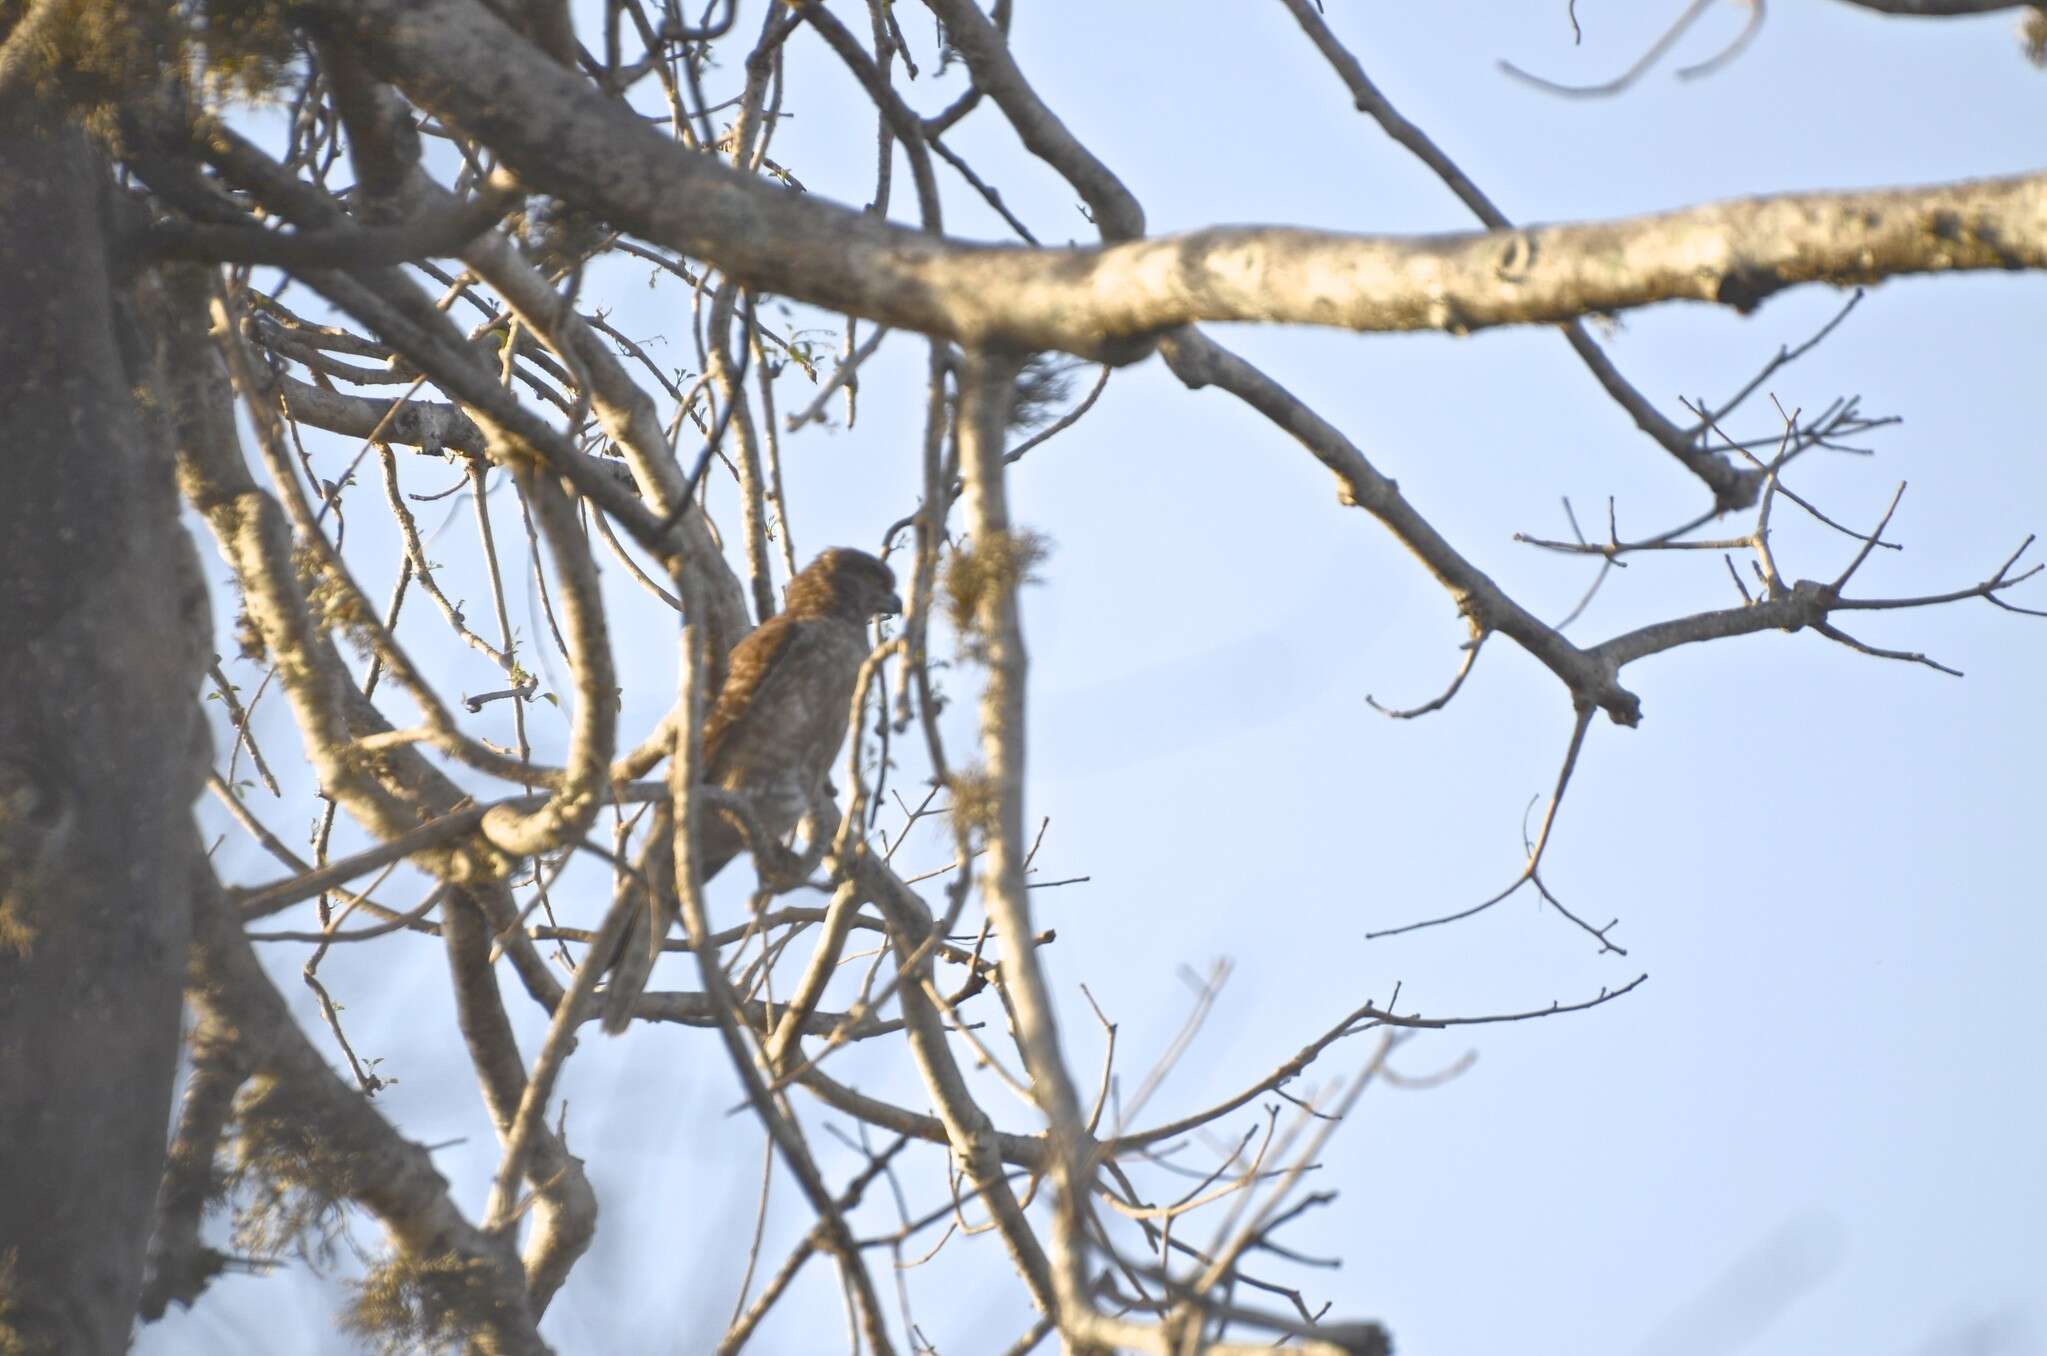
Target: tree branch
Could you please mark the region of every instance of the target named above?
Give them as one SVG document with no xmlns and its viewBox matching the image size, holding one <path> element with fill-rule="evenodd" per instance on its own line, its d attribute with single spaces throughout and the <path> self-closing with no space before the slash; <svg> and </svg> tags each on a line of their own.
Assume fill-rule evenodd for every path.
<svg viewBox="0 0 2047 1356">
<path fill-rule="evenodd" d="M 1748 311 L 1779 289 L 1813 282 L 1850 286 L 1904 274 L 1955 270 L 2047 268 L 2047 174 L 1904 189 L 1743 199 L 1619 221 L 1428 237 L 1365 236 L 1279 227 L 1221 227 L 1097 248 L 1031 250 L 941 240 L 808 195 L 788 192 L 677 145 L 631 111 L 511 35 L 477 0 L 307 0 L 301 10 L 330 35 L 347 38 L 415 101 L 496 151 L 526 186 L 567 198 L 648 240 L 712 262 L 739 283 L 976 346 L 1059 350 L 1128 361 L 1146 352 L 1148 335 L 1198 320 L 1288 322 L 1372 331 L 1441 330 L 1459 334 L 1505 324 L 1550 324 L 1677 299 L 1703 300 Z"/>
</svg>

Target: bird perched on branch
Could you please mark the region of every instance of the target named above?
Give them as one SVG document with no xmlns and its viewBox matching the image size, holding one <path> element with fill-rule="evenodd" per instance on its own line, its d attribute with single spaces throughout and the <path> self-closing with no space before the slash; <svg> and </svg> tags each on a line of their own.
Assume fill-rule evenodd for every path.
<svg viewBox="0 0 2047 1356">
<path fill-rule="evenodd" d="M 860 669 L 869 652 L 866 625 L 871 618 L 902 611 L 893 573 L 881 560 L 856 549 L 834 548 L 824 551 L 786 586 L 784 611 L 763 623 L 731 649 L 726 677 L 702 729 L 702 782 L 745 798 L 758 828 L 778 841 L 792 831 L 824 790 L 847 732 L 850 705 Z M 646 921 L 636 920 L 609 986 L 603 1025 L 613 1033 L 624 1029 L 662 937 L 653 937 Z M 706 811 L 699 816 L 700 875 L 707 882 L 746 848 L 746 834 L 731 815 Z"/>
<path fill-rule="evenodd" d="M 784 610 L 740 641 L 730 652 L 727 675 L 702 729 L 703 781 L 749 798 L 763 828 L 779 838 L 792 830 L 824 787 L 847 732 L 850 705 L 860 668 L 868 654 L 867 621 L 902 610 L 892 571 L 876 557 L 847 547 L 822 552 L 786 589 Z M 745 847 L 742 834 L 724 815 L 702 815 L 702 877 L 708 881 Z"/>
</svg>

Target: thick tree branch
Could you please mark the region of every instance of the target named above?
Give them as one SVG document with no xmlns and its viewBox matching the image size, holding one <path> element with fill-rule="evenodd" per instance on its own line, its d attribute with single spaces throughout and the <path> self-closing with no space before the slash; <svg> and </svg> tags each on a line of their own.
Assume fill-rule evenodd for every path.
<svg viewBox="0 0 2047 1356">
<path fill-rule="evenodd" d="M 973 555 L 954 568 L 973 581 L 972 644 L 988 670 L 979 707 L 987 810 L 978 826 L 987 842 L 980 895 L 1003 952 L 1004 988 L 1035 1101 L 1045 1117 L 1052 1172 L 1057 1188 L 1050 1256 L 1059 1327 L 1070 1348 L 1085 1351 L 1130 1346 L 1167 1351 L 1164 1332 L 1102 1314 L 1091 1301 L 1087 1283 L 1087 1204 L 1097 1163 L 1082 1103 L 1061 1049 L 1054 1002 L 1035 946 L 1025 879 L 1026 840 L 1023 819 L 1026 679 L 1028 666 L 1016 596 L 1032 565 L 1033 545 L 1009 520 L 1002 451 L 1019 358 L 970 349 L 960 375 L 958 428 Z"/>
<path fill-rule="evenodd" d="M 1439 330 L 1460 333 L 1506 324 L 1551 324 L 1680 298 L 1750 309 L 1778 290 L 1805 283 L 1862 284 L 1897 275 L 1955 270 L 2047 268 L 2047 174 L 1917 188 L 1737 200 L 1619 221 L 1428 237 L 1377 237 L 1274 227 L 1222 227 L 1092 249 L 1015 249 L 935 239 L 809 195 L 788 192 L 683 147 L 511 34 L 475 0 L 308 0 L 301 10 L 333 37 L 350 42 L 415 101 L 496 151 L 526 186 L 569 199 L 646 239 L 713 262 L 739 283 L 966 343 L 1133 359 L 1149 335 L 1197 320 L 1288 322 L 1372 331 Z"/>
<path fill-rule="evenodd" d="M 108 265 L 110 175 L 90 140 L 62 112 L 21 93 L 0 100 L 0 615 L 0 1078 L 0 1351 L 107 1353 L 126 1351 L 164 1147 L 175 1068 L 189 903 L 184 880 L 195 852 L 190 817 L 209 755 L 196 693 L 209 655 L 209 603 L 195 553 L 176 513 L 164 402 L 134 397 L 160 393 L 157 348 L 170 343 L 145 287 L 140 307 L 117 292 Z"/>
<path fill-rule="evenodd" d="M 320 1197 L 353 1200 L 377 1216 L 429 1303 L 491 1353 L 544 1353 L 521 1271 L 510 1249 L 461 1216 L 425 1149 L 399 1136 L 355 1089 L 344 1084 L 311 1046 L 242 936 L 238 922 L 203 863 L 193 877 L 199 897 L 195 913 L 192 996 L 200 1020 L 236 1033 L 254 1078 L 239 1119 L 246 1155 L 289 1178 L 288 1185 Z"/>
<path fill-rule="evenodd" d="M 1939 18 L 1976 16 L 2030 5 L 2034 0 L 1842 0 L 1840 2 L 1894 16 Z"/>
</svg>

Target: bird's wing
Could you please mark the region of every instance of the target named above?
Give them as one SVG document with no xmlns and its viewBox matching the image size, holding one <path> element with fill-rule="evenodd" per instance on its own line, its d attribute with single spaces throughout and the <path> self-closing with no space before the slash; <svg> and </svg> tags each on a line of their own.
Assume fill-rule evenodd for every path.
<svg viewBox="0 0 2047 1356">
<path fill-rule="evenodd" d="M 796 638 L 796 619 L 785 614 L 780 617 L 771 617 L 736 644 L 725 665 L 725 683 L 704 722 L 704 766 L 714 781 L 718 775 L 718 758 L 737 741 L 744 741 L 748 714 L 759 710 L 761 699 L 771 693 L 777 668 L 800 653 L 800 645 L 792 650 L 789 642 Z"/>
<path fill-rule="evenodd" d="M 850 699 L 868 649 L 863 628 L 835 617 L 804 617 L 786 613 L 759 629 L 733 652 L 729 674 L 705 731 L 705 779 L 730 787 L 760 784 L 763 778 L 792 778 L 792 785 L 823 777 L 845 737 Z"/>
</svg>

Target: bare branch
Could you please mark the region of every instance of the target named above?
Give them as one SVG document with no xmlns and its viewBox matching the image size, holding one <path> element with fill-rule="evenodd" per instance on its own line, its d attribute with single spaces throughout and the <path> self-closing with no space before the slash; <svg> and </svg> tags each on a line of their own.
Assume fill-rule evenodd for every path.
<svg viewBox="0 0 2047 1356">
<path fill-rule="evenodd" d="M 733 279 L 896 326 L 976 344 L 1133 358 L 1151 334 L 1200 320 L 1290 322 L 1375 331 L 1433 329 L 1461 334 L 1500 324 L 1557 323 L 1679 298 L 1749 310 L 1778 290 L 1815 281 L 1844 287 L 1922 271 L 2047 268 L 2047 175 L 1920 188 L 1746 199 L 1625 221 L 1401 240 L 1281 228 L 1219 228 L 1092 249 L 997 249 L 949 243 L 805 196 L 787 194 L 679 147 L 527 45 L 490 37 L 498 23 L 477 0 L 319 0 L 306 10 L 374 55 L 411 97 L 492 147 L 527 186 L 581 202 L 649 241 L 716 262 Z"/>
</svg>

